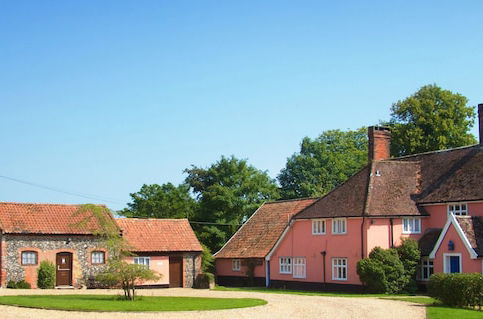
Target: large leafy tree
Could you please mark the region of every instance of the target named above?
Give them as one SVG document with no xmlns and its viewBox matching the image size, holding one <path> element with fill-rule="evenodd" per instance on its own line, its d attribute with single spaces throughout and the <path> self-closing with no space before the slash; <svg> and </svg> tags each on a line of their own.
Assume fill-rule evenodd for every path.
<svg viewBox="0 0 483 319">
<path fill-rule="evenodd" d="M 263 201 L 278 198 L 278 189 L 274 180 L 270 178 L 266 172 L 259 170 L 248 164 L 246 160 L 241 160 L 234 157 L 223 157 L 206 169 L 194 166 L 184 172 L 188 174 L 186 181 L 195 195 L 199 203 L 196 219 L 200 224 L 194 223 L 194 228 L 201 241 L 213 251 L 217 251 L 233 234 L 243 222 L 247 220 Z"/>
<path fill-rule="evenodd" d="M 296 198 L 318 196 L 324 195 L 331 190 L 345 181 L 367 163 L 367 132 L 366 128 L 361 128 L 357 130 L 342 131 L 340 130 L 331 130 L 325 131 L 318 137 L 314 139 L 306 137 L 302 140 L 300 152 L 294 154 L 287 160 L 286 167 L 282 169 L 278 177 L 278 180 L 281 186 L 281 194 L 283 198 Z"/>
<path fill-rule="evenodd" d="M 427 85 L 422 87 L 413 95 L 392 105 L 390 124 L 392 128 L 392 155 L 399 156 L 456 147 L 477 143 L 476 139 L 469 131 L 473 125 L 475 116 L 474 109 L 467 105 L 468 99 L 462 95 L 448 90 L 444 90 L 436 85 Z"/>
<path fill-rule="evenodd" d="M 189 186 L 184 184 L 177 186 L 170 183 L 167 183 L 162 185 L 155 184 L 147 185 L 143 185 L 139 191 L 135 193 L 131 193 L 132 202 L 127 204 L 129 206 L 120 212 L 121 214 L 128 217 L 172 218 L 192 218 L 195 212 L 196 202 L 190 195 L 189 190 Z"/>
</svg>

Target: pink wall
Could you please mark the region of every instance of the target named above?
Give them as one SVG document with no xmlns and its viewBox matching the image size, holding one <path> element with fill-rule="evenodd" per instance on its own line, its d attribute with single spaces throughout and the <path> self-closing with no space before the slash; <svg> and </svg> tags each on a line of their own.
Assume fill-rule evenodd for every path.
<svg viewBox="0 0 483 319">
<path fill-rule="evenodd" d="M 219 276 L 231 276 L 246 277 L 247 267 L 245 263 L 244 264 L 244 259 L 240 259 L 242 263 L 240 271 L 232 271 L 232 259 L 219 259 L 217 258 L 215 262 L 216 264 L 216 274 Z M 255 277 L 265 277 L 265 261 L 261 259 L 262 264 L 255 267 L 254 272 Z"/>
<path fill-rule="evenodd" d="M 149 256 L 150 260 L 149 264 L 149 268 L 154 271 L 162 277 L 156 281 L 147 281 L 142 284 L 147 285 L 154 285 L 169 284 L 169 256 Z M 126 257 L 126 261 L 130 263 L 134 263 L 134 257 Z"/>
<path fill-rule="evenodd" d="M 434 261 L 434 272 L 444 272 L 443 265 L 444 267 L 443 257 L 445 253 L 460 253 L 462 260 L 462 267 L 461 271 L 467 273 L 477 272 L 478 273 L 482 273 L 482 258 L 471 259 L 470 255 L 466 247 L 458 234 L 455 229 L 451 224 L 436 254 Z M 448 243 L 451 239 L 454 243 L 456 248 L 452 251 L 448 251 Z"/>
<path fill-rule="evenodd" d="M 332 235 L 332 219 L 326 219 L 326 235 L 312 235 L 312 220 L 296 220 L 272 256 L 270 263 L 270 278 L 273 280 L 287 280 L 311 282 L 323 282 L 323 259 L 321 252 L 326 250 L 326 282 L 331 283 L 354 284 L 360 284 L 359 278 L 356 272 L 356 265 L 361 256 L 360 236 L 361 232 L 361 218 L 347 218 L 347 233 L 339 235 Z M 306 278 L 293 278 L 293 274 L 280 274 L 279 267 L 279 257 L 306 257 Z M 348 262 L 348 276 L 347 280 L 332 280 L 332 257 L 338 257 L 347 258 Z"/>
<path fill-rule="evenodd" d="M 430 215 L 428 222 L 427 227 L 434 228 L 443 228 L 447 220 L 447 204 L 440 204 L 436 205 L 428 205 L 424 207 Z M 477 203 L 467 203 L 468 207 L 469 215 L 474 216 L 483 216 L 483 202 L 479 202 Z"/>
</svg>

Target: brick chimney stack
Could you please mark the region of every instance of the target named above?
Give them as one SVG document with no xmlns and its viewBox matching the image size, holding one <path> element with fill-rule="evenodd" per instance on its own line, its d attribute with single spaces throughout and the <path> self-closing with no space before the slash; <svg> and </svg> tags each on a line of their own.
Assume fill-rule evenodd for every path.
<svg viewBox="0 0 483 319">
<path fill-rule="evenodd" d="M 482 145 L 483 145 L 483 102 L 482 104 L 478 104 L 478 109 L 479 127 L 479 144 Z"/>
<path fill-rule="evenodd" d="M 369 161 L 376 160 L 384 160 L 390 158 L 391 131 L 388 127 L 378 126 L 370 126 L 368 129 L 368 156 Z"/>
</svg>

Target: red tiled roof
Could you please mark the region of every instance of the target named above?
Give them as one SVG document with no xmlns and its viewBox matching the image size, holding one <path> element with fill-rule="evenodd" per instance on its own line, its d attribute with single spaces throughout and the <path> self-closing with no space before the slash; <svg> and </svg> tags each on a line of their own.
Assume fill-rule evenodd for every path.
<svg viewBox="0 0 483 319">
<path fill-rule="evenodd" d="M 316 201 L 316 199 L 301 199 L 294 200 L 270 202 L 263 204 L 251 217 L 233 236 L 220 251 L 215 254 L 215 258 L 263 258 L 267 255 L 283 232 L 291 217 Z"/>
<path fill-rule="evenodd" d="M 14 203 L 0 202 L 0 229 L 5 233 L 34 234 L 93 234 L 101 229 L 96 218 L 89 212 L 81 214 L 77 211 L 82 205 L 50 204 Z M 107 218 L 112 220 L 112 216 L 106 207 L 105 212 Z M 79 223 L 88 218 L 87 224 L 80 226 Z"/>
<path fill-rule="evenodd" d="M 126 218 L 122 218 L 116 220 L 122 231 L 124 236 L 134 252 L 164 252 L 187 251 L 202 251 L 202 248 L 187 219 L 148 219 Z"/>
</svg>

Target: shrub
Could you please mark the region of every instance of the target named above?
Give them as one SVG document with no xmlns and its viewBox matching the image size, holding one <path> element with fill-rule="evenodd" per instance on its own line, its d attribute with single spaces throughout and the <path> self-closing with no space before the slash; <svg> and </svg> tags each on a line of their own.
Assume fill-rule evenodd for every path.
<svg viewBox="0 0 483 319">
<path fill-rule="evenodd" d="M 406 278 L 408 282 L 404 288 L 403 286 L 403 291 L 411 293 L 415 292 L 417 289 L 416 281 L 417 267 L 420 261 L 421 257 L 420 251 L 418 247 L 418 241 L 408 238 L 402 240 L 401 246 L 396 247 L 396 250 L 404 268 Z"/>
<path fill-rule="evenodd" d="M 199 289 L 209 289 L 211 285 L 215 284 L 214 283 L 214 275 L 210 273 L 201 273 L 203 274 L 198 274 L 195 280 L 194 284 L 194 288 Z"/>
<path fill-rule="evenodd" d="M 396 250 L 394 249 L 383 249 L 379 247 L 375 247 L 369 255 L 369 258 L 366 258 L 358 262 L 357 268 L 357 272 L 361 280 L 371 292 L 386 293 L 399 293 L 407 285 L 409 280 L 405 274 L 404 266 L 400 259 Z"/>
<path fill-rule="evenodd" d="M 10 280 L 7 284 L 7 288 L 20 289 L 31 289 L 31 285 L 27 282 L 25 280 L 21 280 L 16 282 L 12 280 Z"/>
<path fill-rule="evenodd" d="M 202 271 L 205 272 L 213 272 L 214 270 L 214 258 L 210 250 L 206 245 L 202 244 L 201 244 L 203 249 L 202 254 L 202 261 L 201 259 L 202 265 Z"/>
<path fill-rule="evenodd" d="M 37 271 L 38 276 L 37 283 L 38 288 L 45 289 L 53 289 L 55 286 L 56 271 L 55 267 L 53 263 L 49 261 L 42 261 Z"/>
<path fill-rule="evenodd" d="M 431 276 L 430 279 L 428 289 L 429 294 L 436 299 L 449 306 L 466 307 L 477 307 L 481 309 L 483 302 L 483 275 L 478 273 L 466 274 L 452 274 L 438 273 Z"/>
</svg>

